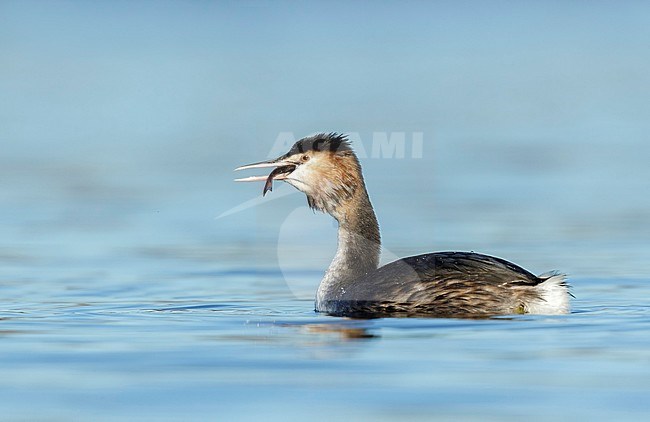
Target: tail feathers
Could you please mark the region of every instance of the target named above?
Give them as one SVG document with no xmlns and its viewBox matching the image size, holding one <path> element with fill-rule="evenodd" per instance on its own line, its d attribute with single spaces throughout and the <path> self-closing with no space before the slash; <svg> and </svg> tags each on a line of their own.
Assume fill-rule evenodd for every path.
<svg viewBox="0 0 650 422">
<path fill-rule="evenodd" d="M 539 295 L 539 299 L 534 300 L 528 303 L 526 307 L 526 312 L 532 314 L 544 314 L 548 315 L 557 314 L 568 314 L 570 311 L 570 297 L 572 296 L 569 290 L 569 286 L 566 281 L 566 275 L 555 272 L 541 275 L 540 278 L 545 280 L 535 287 Z"/>
</svg>

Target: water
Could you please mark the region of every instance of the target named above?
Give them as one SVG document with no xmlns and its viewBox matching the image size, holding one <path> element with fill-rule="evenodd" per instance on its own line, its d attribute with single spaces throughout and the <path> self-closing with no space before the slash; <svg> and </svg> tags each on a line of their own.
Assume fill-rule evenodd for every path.
<svg viewBox="0 0 650 422">
<path fill-rule="evenodd" d="M 650 415 L 650 243 L 650 185 L 647 94 L 649 90 L 647 6 L 640 4 L 511 5 L 499 11 L 474 4 L 401 7 L 387 4 L 370 11 L 359 5 L 333 10 L 324 5 L 306 7 L 188 3 L 11 3 L 0 5 L 0 90 L 0 197 L 0 420 L 101 420 L 364 419 L 547 420 L 644 419 Z M 280 133 L 310 134 L 318 130 L 355 132 L 370 157 L 361 160 L 384 237 L 383 261 L 433 250 L 472 250 L 505 257 L 538 274 L 555 268 L 568 273 L 575 298 L 571 315 L 503 317 L 485 320 L 423 319 L 348 320 L 313 313 L 313 293 L 335 249 L 336 229 L 328 217 L 306 211 L 304 197 L 279 184 L 261 200 L 262 184 L 235 185 L 232 168 L 266 158 Z M 424 134 L 422 158 L 372 157 L 373 132 Z"/>
</svg>

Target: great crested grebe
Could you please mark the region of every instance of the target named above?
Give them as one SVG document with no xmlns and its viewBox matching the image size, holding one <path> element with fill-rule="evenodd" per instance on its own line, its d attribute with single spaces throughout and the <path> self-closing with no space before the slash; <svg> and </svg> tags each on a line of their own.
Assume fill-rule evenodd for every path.
<svg viewBox="0 0 650 422">
<path fill-rule="evenodd" d="M 317 135 L 301 139 L 285 154 L 272 160 L 241 166 L 235 170 L 273 167 L 273 171 L 267 176 L 253 176 L 235 181 L 266 181 L 263 194 L 272 189 L 273 180 L 283 180 L 307 195 L 308 205 L 313 209 L 328 213 L 338 221 L 338 246 L 337 251 L 318 288 L 315 304 L 316 311 L 338 316 L 367 317 L 398 316 L 444 316 L 473 317 L 527 313 L 536 314 L 564 314 L 569 312 L 569 289 L 563 274 L 555 273 L 537 276 L 506 260 L 473 252 L 438 252 L 404 258 L 378 268 L 380 253 L 380 235 L 378 223 L 365 186 L 360 164 L 346 136 L 335 133 Z"/>
</svg>

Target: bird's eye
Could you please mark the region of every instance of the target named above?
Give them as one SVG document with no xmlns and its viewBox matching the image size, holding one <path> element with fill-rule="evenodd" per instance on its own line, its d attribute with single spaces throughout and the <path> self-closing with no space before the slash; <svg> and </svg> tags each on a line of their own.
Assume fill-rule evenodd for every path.
<svg viewBox="0 0 650 422">
<path fill-rule="evenodd" d="M 310 158 L 309 155 L 303 155 L 301 158 L 302 163 L 303 162 L 305 162 L 309 161 Z"/>
</svg>

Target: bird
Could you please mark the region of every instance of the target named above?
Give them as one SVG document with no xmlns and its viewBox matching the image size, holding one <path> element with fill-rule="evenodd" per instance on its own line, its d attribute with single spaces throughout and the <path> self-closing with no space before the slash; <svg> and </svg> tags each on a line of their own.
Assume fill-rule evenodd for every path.
<svg viewBox="0 0 650 422">
<path fill-rule="evenodd" d="M 273 189 L 273 181 L 283 181 L 305 194 L 310 208 L 327 213 L 338 222 L 338 239 L 337 250 L 318 287 L 315 300 L 315 311 L 333 316 L 359 318 L 404 317 L 435 317 L 486 318 L 505 315 L 526 314 L 560 315 L 570 313 L 570 292 L 566 275 L 555 271 L 537 276 L 521 267 L 504 259 L 475 252 L 451 251 L 435 252 L 402 258 L 380 267 L 381 239 L 378 222 L 368 194 L 359 160 L 347 135 L 333 132 L 313 135 L 300 139 L 284 154 L 274 159 L 241 166 L 234 171 L 261 168 L 274 168 L 269 175 L 234 179 L 239 182 L 265 181 L 263 196 Z"/>
</svg>

